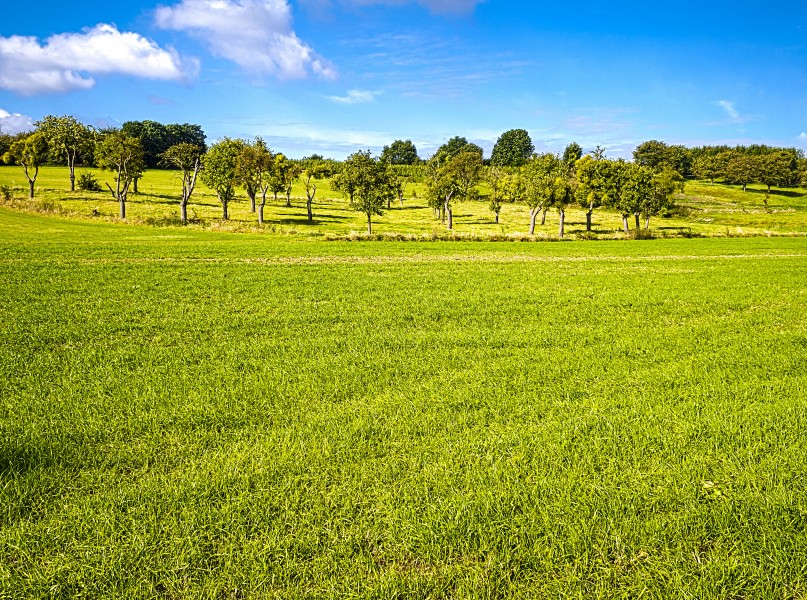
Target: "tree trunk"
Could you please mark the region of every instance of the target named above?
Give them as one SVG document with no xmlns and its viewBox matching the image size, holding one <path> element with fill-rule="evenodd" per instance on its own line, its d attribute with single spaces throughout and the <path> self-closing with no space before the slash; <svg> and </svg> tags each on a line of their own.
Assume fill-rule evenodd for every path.
<svg viewBox="0 0 807 600">
<path fill-rule="evenodd" d="M 649 223 L 650 217 L 651 216 L 647 215 L 645 217 L 645 229 L 648 230 L 649 230 Z"/>
<path fill-rule="evenodd" d="M 565 211 L 560 209 L 559 214 L 560 219 L 559 222 L 559 238 L 563 238 L 564 237 L 565 215 Z"/>
<path fill-rule="evenodd" d="M 181 217 L 181 222 L 184 224 L 182 225 L 187 224 L 187 201 L 182 201 L 180 205 Z"/>
<path fill-rule="evenodd" d="M 291 194 L 291 193 L 290 189 L 286 194 L 286 202 L 285 206 L 287 207 L 291 207 L 292 206 L 290 198 Z"/>
<path fill-rule="evenodd" d="M 743 183 L 743 187 L 742 188 L 743 192 L 746 192 L 747 188 L 747 183 Z"/>
<path fill-rule="evenodd" d="M 34 198 L 34 192 L 35 180 L 33 180 L 29 178 L 29 200 L 33 200 Z"/>
<path fill-rule="evenodd" d="M 537 214 L 539 212 L 537 208 L 535 209 L 530 209 L 530 220 L 529 235 L 534 235 L 534 231 L 536 223 Z"/>
<path fill-rule="evenodd" d="M 542 213 L 541 227 L 542 226 L 546 225 L 545 224 L 546 215 L 548 210 L 549 209 L 544 209 Z"/>
<path fill-rule="evenodd" d="M 311 222 L 313 221 L 312 200 L 311 196 L 310 198 L 309 196 L 307 199 L 306 207 L 307 205 L 307 213 L 308 221 Z"/>
<path fill-rule="evenodd" d="M 496 212 L 495 215 L 495 224 L 499 225 L 499 212 Z"/>
<path fill-rule="evenodd" d="M 250 201 L 250 212 L 255 213 L 256 211 L 256 193 L 253 191 L 249 191 L 248 189 L 248 194 Z"/>
<path fill-rule="evenodd" d="M 622 215 L 623 227 L 624 232 L 626 235 L 629 231 L 628 224 L 628 216 L 626 215 Z"/>
<path fill-rule="evenodd" d="M 640 215 L 639 213 L 635 213 L 634 215 L 635 219 L 635 229 L 638 230 L 640 229 Z"/>
<path fill-rule="evenodd" d="M 387 209 L 390 210 L 391 208 L 391 196 L 388 196 L 387 199 Z"/>
<path fill-rule="evenodd" d="M 586 215 L 586 231 L 590 233 L 591 232 L 592 222 L 592 212 L 587 210 Z"/>
<path fill-rule="evenodd" d="M 126 218 L 126 205 L 125 198 L 122 194 L 120 195 L 119 196 L 119 215 L 122 220 Z"/>
<path fill-rule="evenodd" d="M 134 178 L 133 183 L 133 193 L 138 194 L 138 182 L 139 178 Z"/>
<path fill-rule="evenodd" d="M 449 207 L 448 206 L 447 211 L 448 220 L 447 227 L 450 230 L 454 229 L 453 228 L 453 210 Z"/>
<path fill-rule="evenodd" d="M 371 214 L 369 213 L 367 214 L 368 230 L 368 235 L 372 235 L 372 229 Z"/>
<path fill-rule="evenodd" d="M 278 192 L 274 191 L 276 192 L 273 192 L 274 196 L 274 202 L 276 205 L 277 201 Z"/>
<path fill-rule="evenodd" d="M 226 221 L 227 219 L 228 221 L 228 201 L 224 200 L 222 200 L 223 214 L 222 219 Z"/>
<path fill-rule="evenodd" d="M 75 191 L 75 176 L 74 169 L 71 165 L 70 170 L 70 191 L 73 192 Z"/>
<path fill-rule="evenodd" d="M 258 209 L 258 224 L 262 226 L 264 221 L 264 205 L 265 204 L 261 203 Z"/>
</svg>

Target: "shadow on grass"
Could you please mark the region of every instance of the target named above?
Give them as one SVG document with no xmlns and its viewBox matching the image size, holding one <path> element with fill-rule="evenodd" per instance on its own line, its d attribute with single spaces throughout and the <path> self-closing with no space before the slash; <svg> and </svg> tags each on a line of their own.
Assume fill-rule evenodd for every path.
<svg viewBox="0 0 807 600">
<path fill-rule="evenodd" d="M 790 190 L 771 190 L 769 196 L 779 196 L 791 198 L 802 198 L 807 197 L 806 193 Z M 767 194 L 767 190 L 763 189 L 758 189 L 748 188 L 745 193 L 763 195 Z"/>
</svg>

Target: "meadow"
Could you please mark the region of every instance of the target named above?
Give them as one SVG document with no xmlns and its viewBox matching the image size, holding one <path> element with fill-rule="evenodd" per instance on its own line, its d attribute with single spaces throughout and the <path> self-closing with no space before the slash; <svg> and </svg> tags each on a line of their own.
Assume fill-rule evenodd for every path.
<svg viewBox="0 0 807 600">
<path fill-rule="evenodd" d="M 765 186 L 751 185 L 746 193 L 738 187 L 690 180 L 676 199 L 677 208 L 663 218 L 652 218 L 650 225 L 655 237 L 690 236 L 807 235 L 807 190 L 800 188 L 774 188 L 765 208 Z M 332 189 L 329 180 L 317 181 L 313 223 L 307 220 L 304 188 L 301 182 L 295 183 L 292 193 L 292 207 L 286 207 L 284 197 L 275 202 L 271 194 L 267 201 L 265 226 L 259 227 L 242 190 L 230 207 L 230 221 L 221 221 L 221 206 L 215 194 L 200 183 L 189 205 L 190 228 L 243 232 L 259 232 L 331 239 L 358 238 L 366 229 L 366 217 L 350 209 L 344 197 Z M 497 225 L 485 197 L 489 190 L 480 185 L 482 200 L 455 203 L 454 233 L 449 236 L 426 203 L 422 184 L 409 183 L 403 204 L 396 202 L 382 217 L 374 217 L 373 229 L 379 238 L 402 237 L 489 239 L 557 239 L 558 215 L 553 211 L 547 212 L 546 225 L 537 227 L 535 238 L 528 237 L 529 211 L 523 203 L 504 205 Z M 2 166 L 0 170 L 0 185 L 14 189 L 14 206 L 99 221 L 117 222 L 118 204 L 108 191 L 70 193 L 66 167 L 46 167 L 40 170 L 34 202 L 27 202 L 27 183 L 20 167 Z M 131 194 L 127 206 L 127 223 L 156 226 L 180 226 L 178 202 L 181 184 L 177 171 L 149 170 L 139 184 L 139 194 Z M 624 237 L 620 215 L 604 208 L 594 210 L 592 235 L 585 233 L 585 211 L 573 206 L 566 211 L 566 235 L 571 238 L 620 239 Z M 112 174 L 95 169 L 78 169 L 77 173 L 90 172 L 101 182 L 113 182 Z"/>
<path fill-rule="evenodd" d="M 211 225 L 145 227 L 98 218 L 42 214 L 0 207 L 0 598 L 807 598 L 807 320 L 807 244 L 801 236 L 547 243 L 431 242 L 339 243 L 301 229 L 300 235 L 212 231 Z M 80 197 L 59 201 L 75 212 L 93 204 Z M 143 205 L 155 219 L 175 209 Z M 331 232 L 352 227 L 346 215 Z"/>
</svg>

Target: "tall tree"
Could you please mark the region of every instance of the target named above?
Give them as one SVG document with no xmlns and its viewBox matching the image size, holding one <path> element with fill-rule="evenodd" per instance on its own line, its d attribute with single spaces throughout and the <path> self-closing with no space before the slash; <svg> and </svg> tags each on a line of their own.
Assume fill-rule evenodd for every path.
<svg viewBox="0 0 807 600">
<path fill-rule="evenodd" d="M 302 178 L 306 194 L 306 203 L 307 217 L 309 222 L 313 222 L 313 203 L 317 189 L 316 180 L 328 178 L 332 176 L 334 172 L 333 164 L 319 157 L 304 159 L 300 176 Z"/>
<path fill-rule="evenodd" d="M 181 172 L 182 184 L 182 195 L 180 201 L 180 216 L 183 224 L 187 224 L 187 205 L 195 187 L 198 175 L 202 167 L 202 158 L 205 150 L 198 145 L 185 142 L 181 142 L 172 146 L 162 154 L 162 165 L 178 168 Z"/>
<path fill-rule="evenodd" d="M 577 195 L 578 202 L 586 211 L 586 231 L 591 233 L 593 210 L 598 207 L 608 202 L 608 195 L 611 188 L 611 161 L 596 158 L 591 155 L 586 155 L 575 162 L 576 177 L 578 182 Z"/>
<path fill-rule="evenodd" d="M 411 140 L 396 140 L 389 145 L 384 147 L 381 154 L 381 160 L 389 164 L 396 165 L 413 165 L 419 162 L 416 146 Z"/>
<path fill-rule="evenodd" d="M 725 176 L 727 180 L 734 183 L 741 184 L 744 192 L 747 190 L 747 185 L 756 182 L 759 176 L 759 161 L 757 156 L 747 154 L 732 150 L 731 157 L 727 162 L 725 169 Z"/>
<path fill-rule="evenodd" d="M 499 167 L 494 166 L 486 171 L 485 179 L 491 191 L 489 198 L 489 209 L 494 212 L 495 218 L 494 223 L 499 224 L 499 215 L 505 198 L 505 194 L 503 188 L 505 184 L 508 173 Z"/>
<path fill-rule="evenodd" d="M 473 198 L 476 194 L 475 187 L 480 180 L 482 169 L 482 155 L 473 150 L 460 153 L 443 161 L 439 161 L 436 157 L 431 161 L 426 181 L 426 193 L 431 207 L 439 211 L 443 219 L 447 219 L 447 226 L 449 230 L 453 229 L 453 200 L 461 201 Z"/>
<path fill-rule="evenodd" d="M 66 115 L 60 117 L 49 115 L 36 123 L 37 128 L 47 139 L 52 152 L 59 155 L 65 159 L 69 170 L 70 188 L 71 193 L 75 191 L 75 166 L 77 159 L 81 156 L 88 155 L 92 152 L 94 141 L 92 130 L 80 122 L 74 117 Z"/>
<path fill-rule="evenodd" d="M 5 164 L 16 164 L 22 166 L 29 185 L 29 199 L 33 199 L 36 180 L 38 176 L 39 168 L 45 164 L 48 158 L 49 149 L 47 140 L 43 132 L 35 132 L 21 139 L 14 141 L 7 152 L 2 157 Z"/>
<path fill-rule="evenodd" d="M 222 219 L 227 221 L 229 217 L 228 210 L 229 203 L 235 198 L 235 189 L 238 184 L 238 176 L 237 167 L 241 152 L 245 144 L 243 140 L 224 137 L 212 145 L 204 157 L 203 168 L 201 175 L 203 182 L 210 188 L 215 191 L 222 206 Z"/>
<path fill-rule="evenodd" d="M 518 167 L 523 165 L 532 155 L 535 149 L 532 141 L 527 131 L 523 129 L 512 129 L 501 134 L 493 148 L 491 156 L 491 165 L 498 166 Z"/>
<path fill-rule="evenodd" d="M 535 224 L 538 213 L 543 212 L 542 226 L 544 224 L 546 211 L 552 206 L 555 196 L 557 174 L 561 168 L 561 162 L 557 157 L 551 154 L 544 154 L 530 158 L 523 169 L 525 184 L 524 200 L 528 207 L 530 219 L 529 234 L 534 235 Z"/>
<path fill-rule="evenodd" d="M 561 160 L 567 165 L 572 168 L 574 167 L 576 162 L 583 156 L 583 151 L 581 146 L 575 142 L 571 142 L 566 146 Z"/>
<path fill-rule="evenodd" d="M 259 192 L 263 195 L 258 216 L 259 224 L 263 224 L 263 214 L 269 185 L 268 181 L 271 173 L 273 159 L 273 155 L 262 138 L 258 137 L 251 143 L 244 143 L 237 165 L 237 175 L 239 184 L 244 187 L 250 201 L 250 212 L 256 212 L 256 197 Z"/>
<path fill-rule="evenodd" d="M 645 221 L 645 230 L 649 229 L 649 221 L 651 216 L 656 216 L 669 209 L 673 206 L 673 200 L 675 192 L 683 192 L 684 184 L 684 180 L 678 171 L 668 167 L 659 172 L 654 174 L 650 184 L 649 192 L 642 200 L 641 207 L 641 211 Z"/>
<path fill-rule="evenodd" d="M 119 215 L 121 219 L 126 219 L 126 203 L 130 187 L 135 180 L 141 176 L 144 170 L 144 153 L 139 138 L 133 137 L 121 131 L 113 131 L 103 137 L 96 147 L 95 154 L 95 160 L 102 169 L 112 171 L 115 175 L 115 189 L 108 182 L 106 184 L 112 195 L 119 202 Z"/>
</svg>

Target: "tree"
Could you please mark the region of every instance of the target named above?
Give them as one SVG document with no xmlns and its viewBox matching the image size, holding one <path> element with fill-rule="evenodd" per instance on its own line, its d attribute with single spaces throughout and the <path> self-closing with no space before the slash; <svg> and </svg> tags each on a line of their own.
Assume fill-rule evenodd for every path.
<svg viewBox="0 0 807 600">
<path fill-rule="evenodd" d="M 273 155 L 262 138 L 258 137 L 251 143 L 244 143 L 237 164 L 237 177 L 239 184 L 243 186 L 250 200 L 250 212 L 256 212 L 256 197 L 259 192 L 263 195 L 258 216 L 259 224 L 263 224 L 263 213 L 269 186 L 268 181 L 272 167 Z"/>
<path fill-rule="evenodd" d="M 611 174 L 610 170 L 611 162 L 607 160 L 594 158 L 590 155 L 587 155 L 576 161 L 576 175 L 578 183 L 577 196 L 578 202 L 586 211 L 586 231 L 591 233 L 593 209 L 608 202 Z"/>
<path fill-rule="evenodd" d="M 530 222 L 529 234 L 534 235 L 536 217 L 539 212 L 543 212 L 542 226 L 545 221 L 545 213 L 554 202 L 557 174 L 562 168 L 560 160 L 552 154 L 544 154 L 530 158 L 524 167 L 524 177 L 525 181 L 524 200 L 529 208 Z"/>
<path fill-rule="evenodd" d="M 238 139 L 233 139 L 225 137 L 213 144 L 205 155 L 201 174 L 203 182 L 209 187 L 215 191 L 223 209 L 222 220 L 228 220 L 228 206 L 235 196 L 235 189 L 238 184 L 238 163 L 245 141 Z"/>
<path fill-rule="evenodd" d="M 183 224 L 187 224 L 187 205 L 194 190 L 198 175 L 202 167 L 202 158 L 204 154 L 204 149 L 196 144 L 182 142 L 172 146 L 163 153 L 162 160 L 163 165 L 180 169 L 182 173 L 182 194 L 180 202 L 180 216 Z"/>
<path fill-rule="evenodd" d="M 49 115 L 36 123 L 37 128 L 48 140 L 51 151 L 65 158 L 69 170 L 70 186 L 70 191 L 75 192 L 75 165 L 78 157 L 88 155 L 92 152 L 94 141 L 92 130 L 81 123 L 74 117 L 65 115 L 60 117 Z"/>
<path fill-rule="evenodd" d="M 761 183 L 767 186 L 767 190 L 763 200 L 767 209 L 768 206 L 768 199 L 771 191 L 771 187 L 775 185 L 779 187 L 790 185 L 794 178 L 794 174 L 796 170 L 796 162 L 792 155 L 784 151 L 769 153 L 758 158 L 757 163 L 759 171 L 758 178 Z"/>
<path fill-rule="evenodd" d="M 651 216 L 656 216 L 673 207 L 673 200 L 675 192 L 682 192 L 684 187 L 684 179 L 676 170 L 666 167 L 660 172 L 653 175 L 650 186 L 650 193 L 642 200 L 641 211 L 645 221 L 645 230 L 649 229 L 649 221 Z"/>
<path fill-rule="evenodd" d="M 609 196 L 609 205 L 621 214 L 623 225 L 623 230 L 627 234 L 629 230 L 628 223 L 628 217 L 634 214 L 637 230 L 639 226 L 639 220 L 644 203 L 651 193 L 654 173 L 653 168 L 635 163 L 628 163 L 620 160 L 612 163 L 612 176 L 611 180 L 612 192 Z"/>
<path fill-rule="evenodd" d="M 95 159 L 98 165 L 104 170 L 109 170 L 115 173 L 115 189 L 108 183 L 106 184 L 114 198 L 119 202 L 121 220 L 126 218 L 126 203 L 130 186 L 144 172 L 144 153 L 139 138 L 133 137 L 121 131 L 113 131 L 102 138 L 95 148 Z"/>
<path fill-rule="evenodd" d="M 288 191 L 287 198 L 287 206 L 291 206 L 290 200 L 291 186 L 297 175 L 296 168 L 296 164 L 285 157 L 282 153 L 277 153 L 274 158 L 267 182 L 269 186 L 269 190 L 273 192 L 274 196 L 274 201 L 277 202 L 278 193 Z"/>
<path fill-rule="evenodd" d="M 334 177 L 334 187 L 347 196 L 352 209 L 363 213 L 367 216 L 368 235 L 372 233 L 372 216 L 377 215 L 381 216 L 385 207 L 394 193 L 392 188 L 389 184 L 389 175 L 385 164 L 373 158 L 369 150 L 356 152 L 348 157 L 344 163 L 342 171 Z"/>
<path fill-rule="evenodd" d="M 528 132 L 523 129 L 513 129 L 503 133 L 498 139 L 492 151 L 491 158 L 491 164 L 495 166 L 501 166 L 518 167 L 523 165 L 532 155 L 535 149 Z"/>
<path fill-rule="evenodd" d="M 454 157 L 464 152 L 470 152 L 477 153 L 481 159 L 483 155 L 483 151 L 481 147 L 468 141 L 465 137 L 456 136 L 449 140 L 438 149 L 434 157 L 440 164 L 449 159 Z"/>
<path fill-rule="evenodd" d="M 47 140 L 42 132 L 35 132 L 27 136 L 12 143 L 9 149 L 3 156 L 3 161 L 7 164 L 17 164 L 23 167 L 24 172 L 29 184 L 29 199 L 34 199 L 34 193 L 35 183 L 38 176 L 39 168 L 46 163 L 48 156 L 49 149 Z"/>
<path fill-rule="evenodd" d="M 572 142 L 566 146 L 562 157 L 562 161 L 571 168 L 574 168 L 575 164 L 583 155 L 583 151 L 581 146 L 575 142 Z"/>
<path fill-rule="evenodd" d="M 443 220 L 447 219 L 447 226 L 449 230 L 453 229 L 453 200 L 463 201 L 475 196 L 475 187 L 481 177 L 482 167 L 482 155 L 476 151 L 470 150 L 456 155 L 441 162 L 436 156 L 430 163 L 426 179 L 426 193 L 429 204 L 432 208 L 439 212 Z"/>
<path fill-rule="evenodd" d="M 330 162 L 318 157 L 316 158 L 304 159 L 302 168 L 301 177 L 305 186 L 307 217 L 309 222 L 313 222 L 313 202 L 317 189 L 316 180 L 327 178 L 333 174 L 334 170 Z"/>
<path fill-rule="evenodd" d="M 713 184 L 715 179 L 724 175 L 726 166 L 725 153 L 721 154 L 703 154 L 694 159 L 692 167 L 692 171 L 695 177 L 699 179 L 707 179 Z"/>
<path fill-rule="evenodd" d="M 499 216 L 505 196 L 503 189 L 507 174 L 504 170 L 499 167 L 494 166 L 488 170 L 485 178 L 491 190 L 489 208 L 495 215 L 495 224 L 499 224 Z"/>
<path fill-rule="evenodd" d="M 726 179 L 731 182 L 741 184 L 744 192 L 747 190 L 747 184 L 757 181 L 759 171 L 759 162 L 755 156 L 733 151 L 730 158 L 727 162 L 725 170 Z"/>
<path fill-rule="evenodd" d="M 384 146 L 381 155 L 381 161 L 393 165 L 415 165 L 419 160 L 416 147 L 411 140 L 397 140 L 388 146 Z"/>
<path fill-rule="evenodd" d="M 664 142 L 656 140 L 650 140 L 640 144 L 634 149 L 633 154 L 634 161 L 639 165 L 648 167 L 654 170 L 659 170 L 667 163 L 669 146 Z"/>
</svg>

